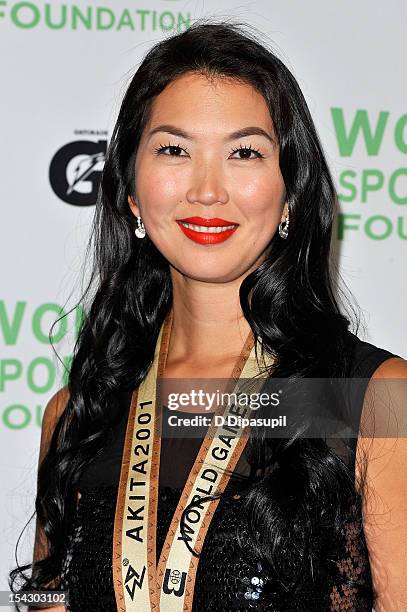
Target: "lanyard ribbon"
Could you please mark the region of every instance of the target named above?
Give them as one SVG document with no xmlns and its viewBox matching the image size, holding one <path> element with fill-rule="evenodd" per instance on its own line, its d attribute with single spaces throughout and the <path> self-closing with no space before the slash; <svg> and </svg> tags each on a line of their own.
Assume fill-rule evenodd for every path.
<svg viewBox="0 0 407 612">
<path fill-rule="evenodd" d="M 124 446 L 114 525 L 113 552 L 113 580 L 117 607 L 120 612 L 179 612 L 191 610 L 198 559 L 190 550 L 200 552 L 211 520 L 218 504 L 218 499 L 196 505 L 186 514 L 185 533 L 181 533 L 180 524 L 181 514 L 188 504 L 208 495 L 223 492 L 246 444 L 248 436 L 248 428 L 234 426 L 233 431 L 224 424 L 217 427 L 211 424 L 201 446 L 178 503 L 157 564 L 156 559 L 156 531 L 161 430 L 161 410 L 157 403 L 157 379 L 164 374 L 173 317 L 172 308 L 167 315 L 159 333 L 152 365 L 146 377 L 132 395 Z M 268 377 L 267 367 L 272 361 L 265 360 L 266 374 L 260 370 L 256 359 L 252 332 L 250 331 L 231 376 L 236 391 L 240 378 Z M 223 411 L 224 423 L 233 409 L 233 404 Z"/>
</svg>

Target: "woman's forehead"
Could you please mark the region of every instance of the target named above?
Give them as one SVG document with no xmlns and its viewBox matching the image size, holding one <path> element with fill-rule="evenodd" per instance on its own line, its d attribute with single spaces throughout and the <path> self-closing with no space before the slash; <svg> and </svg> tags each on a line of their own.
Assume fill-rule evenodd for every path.
<svg viewBox="0 0 407 612">
<path fill-rule="evenodd" d="M 198 139 L 200 135 L 207 135 L 208 129 L 215 135 L 222 137 L 240 129 L 250 126 L 257 126 L 272 136 L 274 132 L 272 119 L 265 99 L 254 87 L 239 80 L 229 78 L 209 79 L 204 75 L 188 73 L 174 80 L 153 100 L 146 130 L 149 133 L 156 131 L 160 125 L 169 125 L 178 126 L 181 132 L 188 133 L 191 139 Z M 179 137 L 185 137 L 180 132 Z"/>
</svg>

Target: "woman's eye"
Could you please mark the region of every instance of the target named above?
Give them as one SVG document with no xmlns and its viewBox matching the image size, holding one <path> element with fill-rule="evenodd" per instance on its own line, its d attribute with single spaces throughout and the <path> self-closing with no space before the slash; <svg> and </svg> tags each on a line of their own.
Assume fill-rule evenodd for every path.
<svg viewBox="0 0 407 612">
<path fill-rule="evenodd" d="M 251 159 L 262 158 L 264 157 L 258 150 L 254 148 L 250 145 L 251 146 L 241 146 L 233 150 L 232 150 L 230 154 L 232 155 L 236 153 L 243 153 L 243 155 L 239 155 L 239 159 Z M 250 157 L 252 153 L 254 153 L 254 157 Z"/>
<path fill-rule="evenodd" d="M 180 145 L 173 145 L 170 144 L 166 145 L 161 145 L 157 148 L 155 149 L 155 153 L 158 155 L 162 154 L 164 155 L 176 157 L 181 157 L 183 156 L 179 153 L 183 151 L 187 154 L 187 151 L 179 146 Z M 165 153 L 166 150 L 170 151 L 168 152 L 170 153 Z"/>
<path fill-rule="evenodd" d="M 157 148 L 154 149 L 156 155 L 162 155 L 174 157 L 183 157 L 182 152 L 188 155 L 188 151 L 178 145 L 166 144 L 168 145 L 161 145 Z M 246 160 L 261 158 L 265 157 L 255 148 L 251 146 L 241 146 L 231 151 L 229 155 L 234 155 L 239 152 L 239 159 L 248 159 Z"/>
</svg>

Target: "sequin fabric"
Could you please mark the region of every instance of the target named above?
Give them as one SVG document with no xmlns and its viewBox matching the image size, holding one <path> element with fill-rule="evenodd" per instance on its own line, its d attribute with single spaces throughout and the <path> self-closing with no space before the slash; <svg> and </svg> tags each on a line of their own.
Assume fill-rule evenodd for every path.
<svg viewBox="0 0 407 612">
<path fill-rule="evenodd" d="M 333 612 L 370 612 L 372 608 L 372 598 L 364 595 L 356 588 L 344 588 L 339 584 L 333 584 L 327 576 L 322 575 L 295 599 L 286 592 L 265 562 L 257 558 L 249 544 L 250 540 L 241 508 L 241 497 L 236 495 L 220 501 L 209 528 L 197 570 L 192 612 L 270 611 Z M 73 612 L 116 611 L 112 574 L 112 558 L 113 528 L 117 489 L 114 485 L 84 490 L 79 501 L 62 572 L 62 586 L 69 591 L 69 610 Z M 337 564 L 340 574 L 349 578 L 362 578 L 369 588 L 371 578 L 367 553 L 360 541 L 360 532 L 350 524 L 345 530 L 345 556 Z M 159 494 L 157 537 L 157 555 L 159 555 L 182 489 L 161 486 Z"/>
</svg>

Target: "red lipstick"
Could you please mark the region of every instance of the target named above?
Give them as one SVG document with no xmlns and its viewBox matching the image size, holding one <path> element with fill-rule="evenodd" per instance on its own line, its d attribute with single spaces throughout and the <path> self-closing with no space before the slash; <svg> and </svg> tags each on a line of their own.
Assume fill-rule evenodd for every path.
<svg viewBox="0 0 407 612">
<path fill-rule="evenodd" d="M 180 228 L 187 237 L 197 243 L 205 245 L 217 244 L 226 241 L 236 230 L 239 224 L 231 221 L 220 218 L 205 218 L 197 216 L 190 217 L 176 220 Z M 214 228 L 207 231 L 203 228 Z"/>
</svg>

